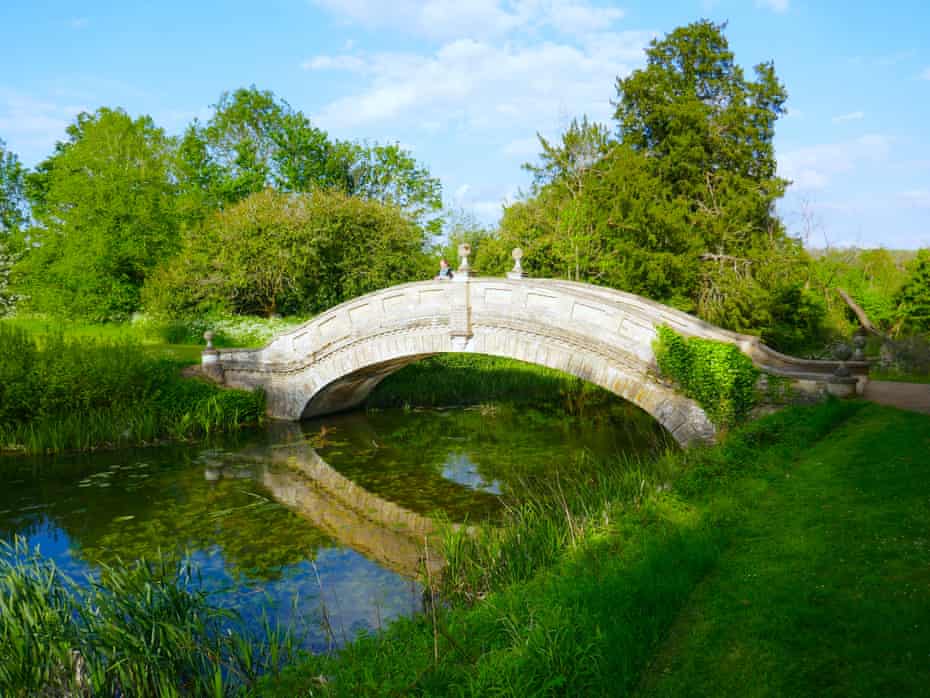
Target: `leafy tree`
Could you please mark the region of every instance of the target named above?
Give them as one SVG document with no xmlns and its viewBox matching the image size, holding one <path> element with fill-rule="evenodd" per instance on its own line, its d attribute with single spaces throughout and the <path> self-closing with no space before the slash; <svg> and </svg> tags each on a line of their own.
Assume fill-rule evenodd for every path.
<svg viewBox="0 0 930 698">
<path fill-rule="evenodd" d="M 219 310 L 240 313 L 315 313 L 358 295 L 427 274 L 422 231 L 395 207 L 347 196 L 338 191 L 290 194 L 267 189 L 215 214 L 187 235 L 180 255 L 162 265 L 156 278 L 146 286 L 146 308 L 159 314 L 175 316 Z"/>
<path fill-rule="evenodd" d="M 345 164 L 325 132 L 314 127 L 303 113 L 292 108 L 286 101 L 277 99 L 272 92 L 259 90 L 253 86 L 223 93 L 214 108 L 214 113 L 205 125 L 195 121 L 184 134 L 179 149 L 179 170 L 185 187 L 199 193 L 206 204 L 216 207 L 240 200 L 252 193 L 271 187 L 286 191 L 307 191 L 315 187 L 345 186 L 348 174 Z"/>
<path fill-rule="evenodd" d="M 4 141 L 0 138 L 0 235 L 9 234 L 20 229 L 28 219 L 28 208 L 25 196 L 25 170 L 16 155 L 7 149 Z"/>
<path fill-rule="evenodd" d="M 438 233 L 442 223 L 439 213 L 442 208 L 442 194 L 440 181 L 430 175 L 428 169 L 417 162 L 409 151 L 401 148 L 399 144 L 353 144 L 341 143 L 340 147 L 348 173 L 346 191 L 353 195 L 398 207 L 415 222 L 434 234 Z"/>
<path fill-rule="evenodd" d="M 472 252 L 469 258 L 469 265 L 479 274 L 502 274 L 512 266 L 511 249 L 505 249 L 503 241 L 494 231 L 481 224 L 474 216 L 464 210 L 452 210 L 444 216 L 443 242 L 435 246 L 433 262 L 436 269 L 440 258 L 445 258 L 454 271 L 459 265 L 458 246 L 463 243 L 471 244 Z"/>
<path fill-rule="evenodd" d="M 899 306 L 898 312 L 900 321 L 907 329 L 919 332 L 930 332 L 930 247 L 920 250 L 909 266 L 909 277 L 895 297 Z"/>
<path fill-rule="evenodd" d="M 325 132 L 313 126 L 306 116 L 269 91 L 262 91 L 253 86 L 222 94 L 206 125 L 195 121 L 185 132 L 178 149 L 178 170 L 185 194 L 185 210 L 196 216 L 235 202 L 268 187 L 287 192 L 306 192 L 321 189 L 337 189 L 353 195 L 397 206 L 419 224 L 435 232 L 441 223 L 437 215 L 442 205 L 440 183 L 400 145 L 360 144 L 331 140 Z"/>
<path fill-rule="evenodd" d="M 67 130 L 67 140 L 56 145 L 55 152 L 26 177 L 36 224 L 26 232 L 28 243 L 25 254 L 13 271 L 19 285 L 28 294 L 30 306 L 39 311 L 98 320 L 123 318 L 138 308 L 141 285 L 157 263 L 174 252 L 179 239 L 175 197 L 176 187 L 170 171 L 171 151 L 168 137 L 146 116 L 133 119 L 123 111 L 101 108 L 92 114 L 82 113 Z"/>
<path fill-rule="evenodd" d="M 15 304 L 16 298 L 10 287 L 10 273 L 17 256 L 15 249 L 17 242 L 14 238 L 28 219 L 28 209 L 24 192 L 25 184 L 24 180 L 25 170 L 15 154 L 7 150 L 4 141 L 0 138 L 0 316 L 9 313 Z"/>
<path fill-rule="evenodd" d="M 864 310 L 870 321 L 887 332 L 892 332 L 899 318 L 897 296 L 907 277 L 906 260 L 903 255 L 883 248 L 863 250 L 852 248 L 833 248 L 817 252 L 811 268 L 812 287 L 821 297 L 826 308 L 831 329 L 838 335 L 849 336 L 859 323 L 836 290 L 841 289 L 848 293 Z"/>
</svg>

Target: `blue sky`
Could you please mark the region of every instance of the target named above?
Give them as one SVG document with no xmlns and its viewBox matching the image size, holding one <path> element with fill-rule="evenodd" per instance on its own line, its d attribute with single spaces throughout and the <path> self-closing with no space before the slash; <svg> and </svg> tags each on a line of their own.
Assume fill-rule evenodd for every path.
<svg viewBox="0 0 930 698">
<path fill-rule="evenodd" d="M 777 126 L 777 150 L 782 174 L 795 182 L 780 209 L 792 233 L 807 234 L 809 244 L 909 247 L 930 245 L 930 7 L 917 0 L 881 4 L 819 0 L 683 0 L 679 2 L 556 0 L 292 0 L 132 3 L 3 0 L 0 10 L 0 137 L 30 166 L 44 158 L 78 111 L 118 105 L 133 114 L 148 113 L 170 133 L 179 133 L 195 115 L 205 119 L 221 91 L 251 84 L 274 91 L 336 137 L 401 142 L 442 179 L 447 202 L 491 223 L 498 218 L 502 202 L 515 199 L 530 181 L 519 165 L 537 153 L 535 133 L 554 136 L 581 113 L 605 122 L 610 120 L 615 78 L 643 64 L 643 48 L 652 37 L 702 17 L 729 22 L 727 34 L 738 62 L 747 67 L 771 58 L 788 89 L 790 113 Z"/>
</svg>

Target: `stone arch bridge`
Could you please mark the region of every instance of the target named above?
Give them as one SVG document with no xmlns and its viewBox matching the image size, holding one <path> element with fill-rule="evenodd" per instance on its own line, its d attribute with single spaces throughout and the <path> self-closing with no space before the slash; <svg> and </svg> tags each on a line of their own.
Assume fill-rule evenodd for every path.
<svg viewBox="0 0 930 698">
<path fill-rule="evenodd" d="M 665 324 L 681 334 L 734 343 L 767 373 L 789 377 L 797 389 L 809 394 L 861 391 L 867 379 L 867 362 L 847 362 L 854 378 L 838 381 L 833 378 L 838 362 L 801 360 L 778 353 L 751 336 L 726 331 L 687 314 L 635 295 L 578 282 L 524 278 L 519 272 L 507 278 L 475 278 L 464 269 L 451 281 L 426 281 L 399 285 L 350 300 L 279 336 L 260 349 L 206 349 L 203 358 L 203 371 L 228 387 L 265 389 L 269 417 L 297 420 L 357 407 L 383 378 L 406 365 L 431 355 L 452 352 L 471 352 L 521 360 L 562 371 L 598 385 L 639 406 L 662 424 L 681 445 L 713 440 L 716 430 L 701 407 L 657 376 L 653 348 L 657 327 Z"/>
</svg>

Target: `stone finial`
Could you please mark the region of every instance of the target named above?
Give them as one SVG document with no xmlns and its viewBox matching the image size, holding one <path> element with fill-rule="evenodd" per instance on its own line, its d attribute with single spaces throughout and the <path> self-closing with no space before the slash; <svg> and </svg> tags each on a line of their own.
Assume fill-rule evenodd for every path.
<svg viewBox="0 0 930 698">
<path fill-rule="evenodd" d="M 468 258 L 472 250 L 471 245 L 467 243 L 463 243 L 458 246 L 458 252 L 460 259 L 460 265 L 453 278 L 453 281 L 460 282 L 466 282 L 471 278 L 472 274 L 471 268 L 468 261 Z"/>
<path fill-rule="evenodd" d="M 209 331 L 204 332 L 203 337 L 206 342 L 206 350 L 213 350 L 214 348 L 213 344 L 214 332 L 207 330 Z"/>
<path fill-rule="evenodd" d="M 514 260 L 514 268 L 507 274 L 508 278 L 516 279 L 523 278 L 525 275 L 522 266 L 523 250 L 519 247 L 512 250 L 512 257 Z"/>
<path fill-rule="evenodd" d="M 458 246 L 458 252 L 460 259 L 459 272 L 468 272 L 470 269 L 468 258 L 471 253 L 471 245 L 467 243 L 463 243 Z"/>
</svg>

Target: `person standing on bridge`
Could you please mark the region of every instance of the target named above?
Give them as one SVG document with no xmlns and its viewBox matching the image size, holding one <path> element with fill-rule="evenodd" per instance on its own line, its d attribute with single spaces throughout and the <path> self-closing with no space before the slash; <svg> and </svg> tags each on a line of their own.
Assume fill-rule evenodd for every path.
<svg viewBox="0 0 930 698">
<path fill-rule="evenodd" d="M 439 272 L 435 278 L 438 280 L 451 280 L 453 277 L 453 273 L 447 261 L 443 257 L 440 261 L 440 267 Z"/>
</svg>

